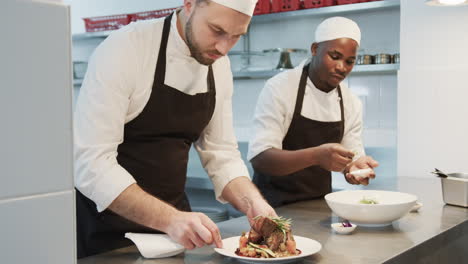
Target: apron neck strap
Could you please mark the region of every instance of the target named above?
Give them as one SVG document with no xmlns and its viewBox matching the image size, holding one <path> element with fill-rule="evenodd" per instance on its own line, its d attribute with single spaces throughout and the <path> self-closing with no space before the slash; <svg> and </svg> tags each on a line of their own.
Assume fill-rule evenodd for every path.
<svg viewBox="0 0 468 264">
<path fill-rule="evenodd" d="M 157 60 L 155 81 L 159 80 L 163 85 L 165 80 L 166 66 L 166 54 L 168 39 L 170 30 L 172 15 L 173 17 L 174 13 L 171 13 L 170 15 L 165 18 L 164 23 L 162 36 L 158 55 L 158 60 Z"/>
<path fill-rule="evenodd" d="M 299 89 L 297 95 L 294 113 L 296 115 L 300 115 L 302 110 L 303 98 L 304 98 L 305 90 L 307 82 L 308 72 L 309 64 L 306 64 L 303 68 L 299 85 Z"/>
<path fill-rule="evenodd" d="M 308 75 L 309 64 L 306 64 L 303 68 L 299 85 L 294 113 L 294 115 L 299 115 L 301 114 L 303 102 Z M 344 124 L 345 120 L 344 115 L 344 106 L 342 94 L 340 85 L 338 85 L 337 89 L 340 103 L 341 125 L 341 130 L 342 136 L 344 133 Z"/>
</svg>

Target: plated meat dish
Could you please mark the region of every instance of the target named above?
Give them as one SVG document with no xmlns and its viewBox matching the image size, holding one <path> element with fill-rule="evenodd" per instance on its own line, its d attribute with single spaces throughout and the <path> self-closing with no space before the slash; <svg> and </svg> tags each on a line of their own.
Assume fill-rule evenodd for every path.
<svg viewBox="0 0 468 264">
<path fill-rule="evenodd" d="M 239 248 L 236 249 L 236 255 L 245 257 L 260 258 L 276 258 L 294 256 L 301 254 L 300 250 L 296 248 L 296 243 L 291 228 L 291 220 L 280 217 L 269 217 L 259 216 L 253 219 L 255 221 L 248 233 L 243 233 L 239 240 Z"/>
</svg>

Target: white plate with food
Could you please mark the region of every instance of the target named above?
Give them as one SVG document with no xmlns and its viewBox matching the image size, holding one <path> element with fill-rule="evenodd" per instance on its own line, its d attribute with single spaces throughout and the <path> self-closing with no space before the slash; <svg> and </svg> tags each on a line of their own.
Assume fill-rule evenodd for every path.
<svg viewBox="0 0 468 264">
<path fill-rule="evenodd" d="M 266 217 L 261 216 L 254 218 L 255 221 L 248 233 L 244 233 L 240 236 L 231 237 L 223 240 L 223 248 L 215 248 L 215 251 L 222 255 L 236 259 L 241 262 L 248 263 L 288 263 L 297 261 L 302 258 L 309 256 L 316 253 L 321 250 L 321 244 L 313 239 L 293 235 L 291 227 L 291 220 L 280 217 Z"/>
<path fill-rule="evenodd" d="M 239 242 L 240 236 L 231 237 L 229 238 L 223 239 L 223 248 L 215 248 L 215 251 L 222 255 L 229 257 L 235 258 L 242 262 L 247 263 L 273 263 L 277 264 L 282 263 L 288 263 L 296 261 L 301 258 L 303 258 L 314 254 L 320 251 L 322 247 L 320 243 L 315 240 L 308 238 L 295 235 L 296 247 L 300 252 L 298 255 L 285 257 L 271 258 L 256 258 L 240 256 L 235 253 L 239 247 Z"/>
</svg>

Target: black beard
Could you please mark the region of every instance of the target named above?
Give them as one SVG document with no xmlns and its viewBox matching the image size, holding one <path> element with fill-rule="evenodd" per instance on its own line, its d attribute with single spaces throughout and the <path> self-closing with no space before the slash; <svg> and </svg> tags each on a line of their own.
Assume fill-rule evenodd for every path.
<svg viewBox="0 0 468 264">
<path fill-rule="evenodd" d="M 203 56 L 196 44 L 196 43 L 193 38 L 192 21 L 192 19 L 195 14 L 193 14 L 189 19 L 186 24 L 185 32 L 185 36 L 187 41 L 187 45 L 190 51 L 192 57 L 198 62 L 203 65 L 207 65 L 208 66 L 214 63 L 214 60 L 208 59 L 204 57 Z"/>
</svg>

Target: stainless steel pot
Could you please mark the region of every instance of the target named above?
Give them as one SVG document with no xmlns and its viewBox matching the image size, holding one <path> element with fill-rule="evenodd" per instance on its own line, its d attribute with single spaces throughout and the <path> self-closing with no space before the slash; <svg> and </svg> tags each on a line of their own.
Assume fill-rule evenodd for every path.
<svg viewBox="0 0 468 264">
<path fill-rule="evenodd" d="M 446 178 L 441 178 L 443 198 L 444 202 L 448 204 L 466 207 L 468 207 L 468 173 L 448 173 Z"/>
<path fill-rule="evenodd" d="M 268 61 L 266 61 L 266 57 L 263 52 L 253 51 L 248 52 L 242 51 L 231 51 L 228 55 L 230 59 L 232 72 L 235 72 L 253 70 L 268 70 Z"/>
<path fill-rule="evenodd" d="M 398 53 L 394 54 L 393 55 L 393 60 L 392 62 L 396 64 L 399 64 L 400 62 L 400 54 Z"/>
<path fill-rule="evenodd" d="M 387 64 L 391 63 L 391 56 L 390 54 L 386 54 L 383 53 L 375 55 L 375 64 Z"/>
<path fill-rule="evenodd" d="M 373 62 L 374 60 L 374 56 L 368 54 L 364 54 L 362 55 L 358 55 L 358 60 L 357 64 L 364 65 L 371 64 L 375 63 Z"/>
<path fill-rule="evenodd" d="M 272 60 L 272 64 L 273 63 L 277 62 L 276 69 L 289 69 L 294 67 L 298 65 L 301 61 L 307 57 L 307 50 L 303 49 L 283 48 L 277 48 L 273 49 L 268 49 L 263 51 L 270 56 Z"/>
</svg>

